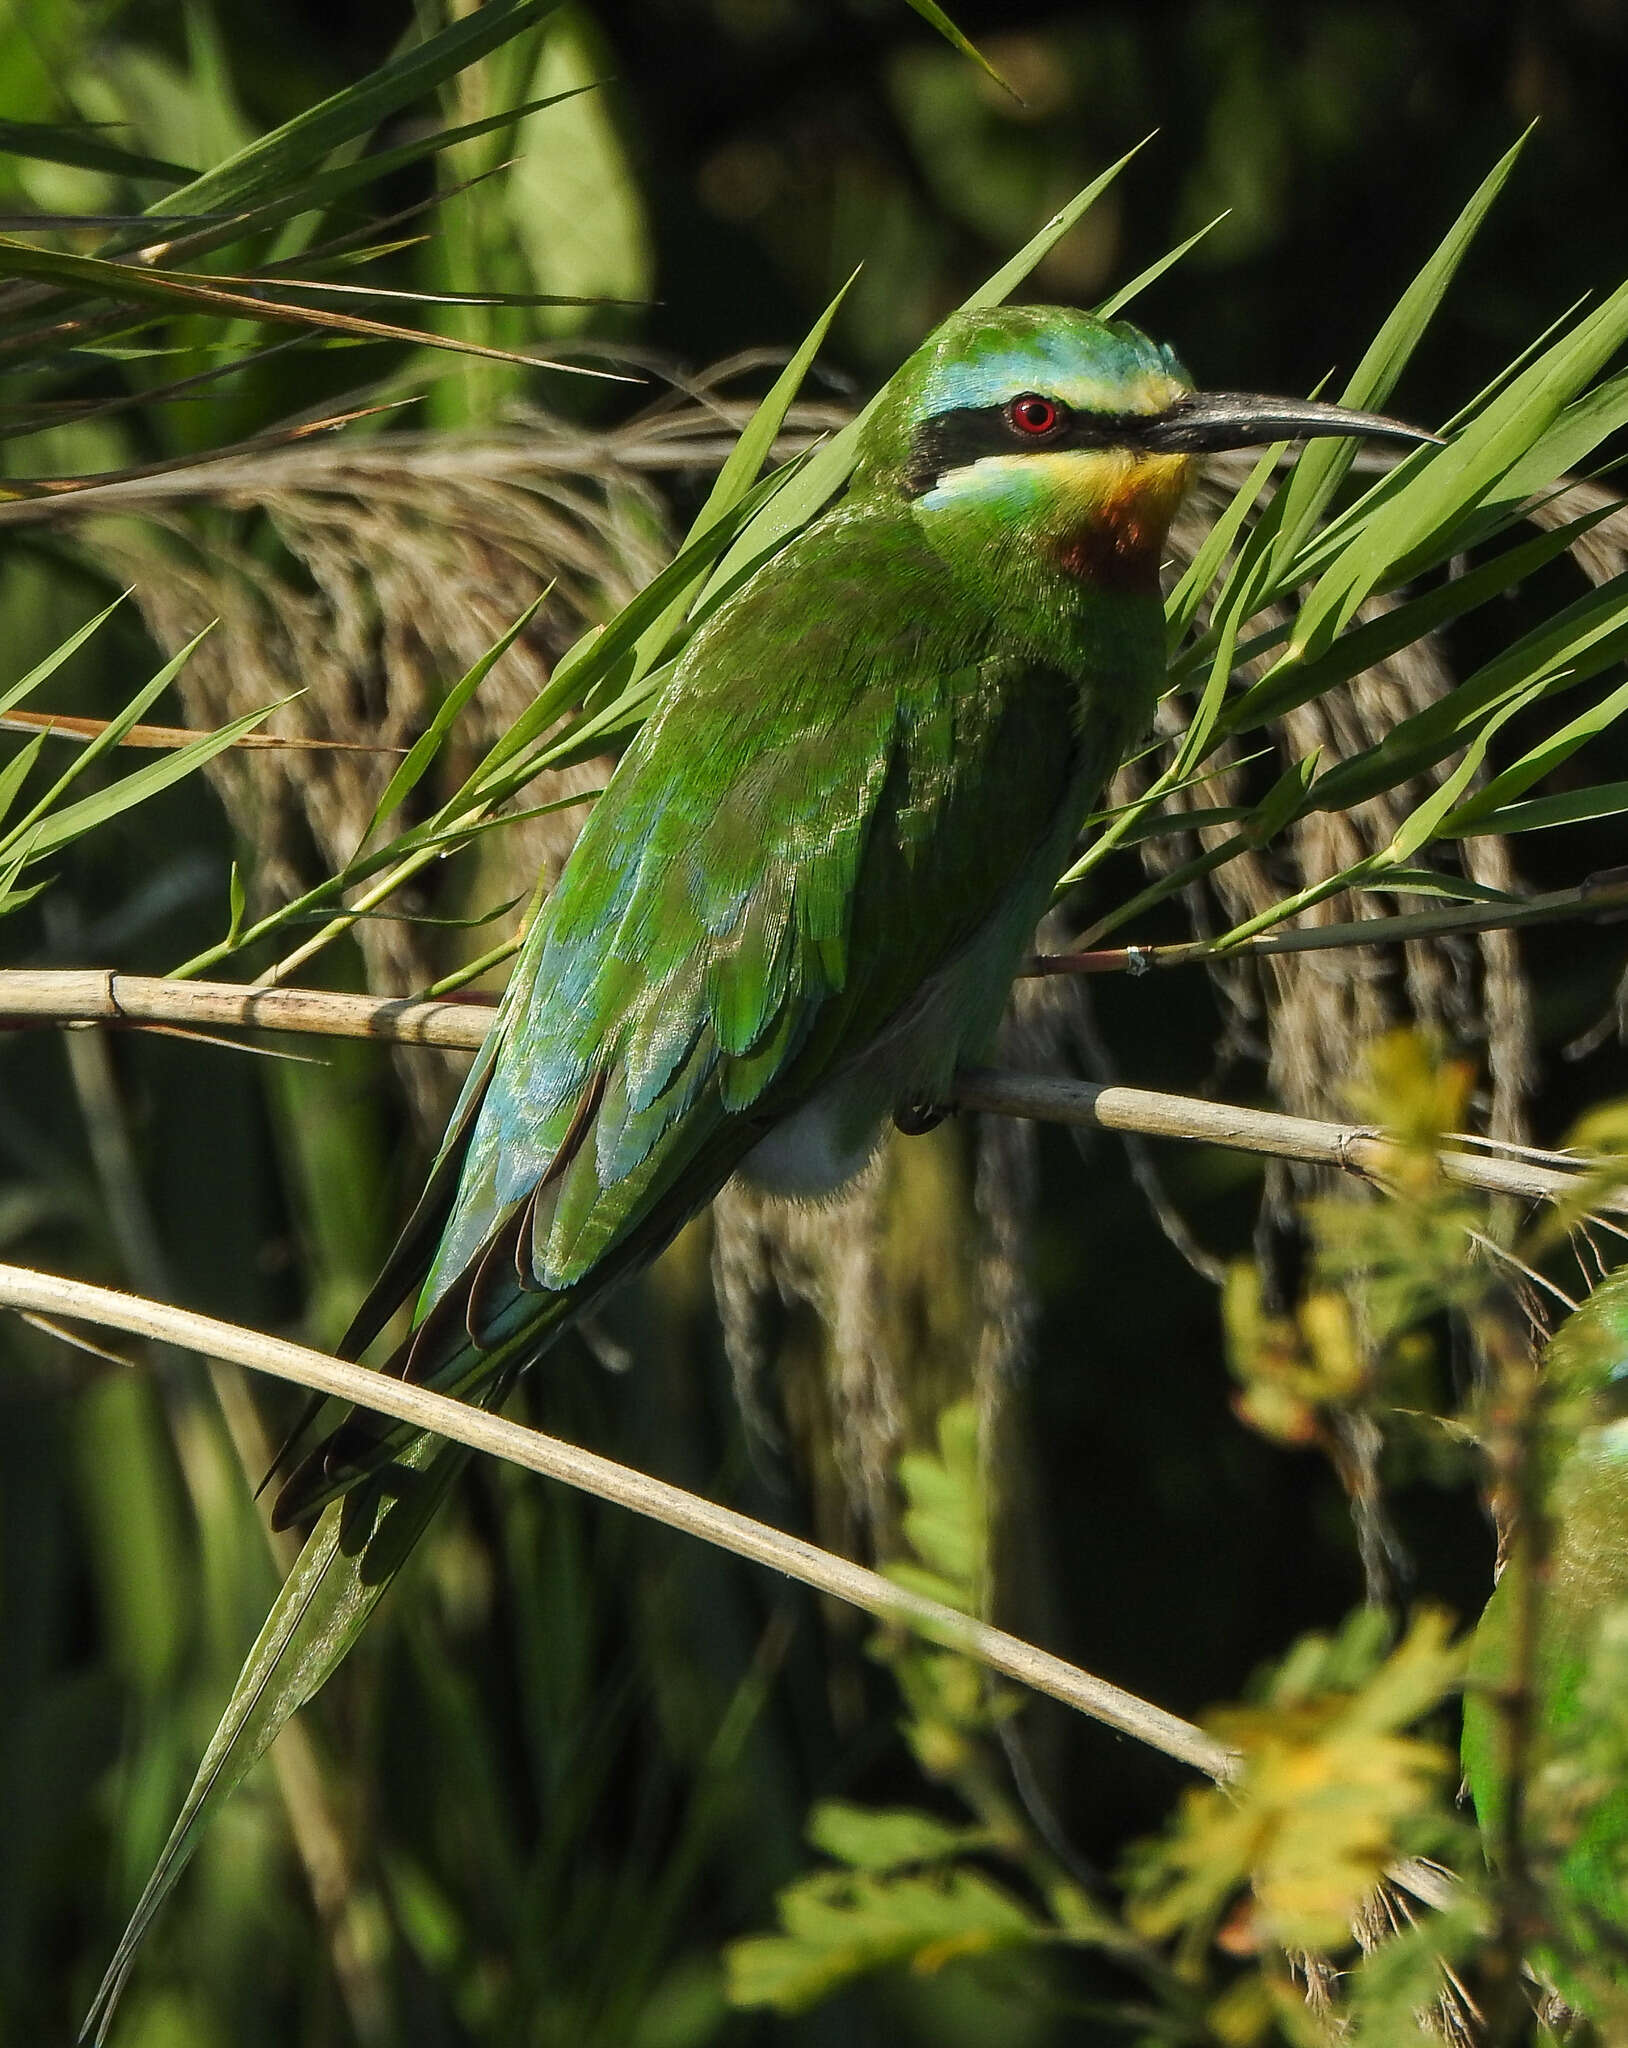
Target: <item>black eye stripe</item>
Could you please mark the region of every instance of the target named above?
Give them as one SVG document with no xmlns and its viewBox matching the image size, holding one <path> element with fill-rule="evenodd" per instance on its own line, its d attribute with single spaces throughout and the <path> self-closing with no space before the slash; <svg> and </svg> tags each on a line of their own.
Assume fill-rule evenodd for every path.
<svg viewBox="0 0 1628 2048">
<path fill-rule="evenodd" d="M 907 495 L 918 498 L 933 489 L 945 474 L 991 455 L 1096 448 L 1135 447 L 1151 422 L 1148 414 L 1094 412 L 1072 409 L 1057 400 L 1058 423 L 1043 434 L 1027 433 L 1014 426 L 1008 414 L 1014 400 L 986 407 L 949 409 L 922 422 L 914 431 L 905 482 Z M 1047 396 L 1040 392 L 1016 394 L 1017 399 Z"/>
</svg>

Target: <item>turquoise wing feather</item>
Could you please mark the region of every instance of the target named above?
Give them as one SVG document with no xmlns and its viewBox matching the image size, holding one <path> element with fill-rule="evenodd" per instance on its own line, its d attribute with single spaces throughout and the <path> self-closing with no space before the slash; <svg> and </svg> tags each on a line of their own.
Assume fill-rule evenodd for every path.
<svg viewBox="0 0 1628 2048">
<path fill-rule="evenodd" d="M 906 519 L 841 517 L 814 529 L 703 632 L 619 768 L 529 935 L 488 1048 L 456 1197 L 419 1300 L 417 1327 L 390 1367 L 440 1387 L 498 1387 L 572 1316 L 664 1246 L 771 1128 L 867 1050 L 1010 900 L 1015 880 L 1067 817 L 1082 765 L 1077 683 L 994 642 L 986 615 L 964 613 Z M 357 1416 L 298 1470 L 277 1503 L 280 1521 L 304 1514 L 403 1442 L 402 1432 Z M 1018 906 L 1012 966 L 1040 905 Z M 953 1057 L 960 1020 L 943 1026 Z"/>
</svg>

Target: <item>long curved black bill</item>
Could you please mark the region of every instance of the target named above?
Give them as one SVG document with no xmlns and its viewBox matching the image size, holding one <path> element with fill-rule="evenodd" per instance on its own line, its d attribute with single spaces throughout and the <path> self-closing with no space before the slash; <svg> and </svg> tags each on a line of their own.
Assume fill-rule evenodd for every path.
<svg viewBox="0 0 1628 2048">
<path fill-rule="evenodd" d="M 1280 440 L 1344 436 L 1443 445 L 1442 437 L 1389 417 L 1318 402 L 1242 393 L 1196 393 L 1178 402 L 1163 414 L 1139 423 L 1138 443 L 1155 452 L 1199 454 L 1261 446 Z"/>
</svg>

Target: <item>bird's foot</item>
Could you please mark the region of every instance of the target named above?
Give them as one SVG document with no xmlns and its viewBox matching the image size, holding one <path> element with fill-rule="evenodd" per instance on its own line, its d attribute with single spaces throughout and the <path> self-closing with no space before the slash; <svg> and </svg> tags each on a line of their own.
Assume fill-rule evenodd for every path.
<svg viewBox="0 0 1628 2048">
<path fill-rule="evenodd" d="M 915 1137 L 927 1133 L 943 1122 L 951 1112 L 948 1107 L 925 1102 L 904 1105 L 893 1112 L 893 1124 L 902 1135 Z"/>
</svg>

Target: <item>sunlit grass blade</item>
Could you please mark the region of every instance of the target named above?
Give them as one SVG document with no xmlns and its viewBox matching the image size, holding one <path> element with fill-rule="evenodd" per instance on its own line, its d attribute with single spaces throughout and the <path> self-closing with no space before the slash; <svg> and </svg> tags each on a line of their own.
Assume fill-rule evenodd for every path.
<svg viewBox="0 0 1628 2048">
<path fill-rule="evenodd" d="M 114 783 L 108 788 L 51 813 L 42 820 L 32 858 L 40 858 L 122 812 L 176 784 L 234 746 L 280 706 L 273 704 L 246 714 Z"/>
<path fill-rule="evenodd" d="M 1381 410 L 1434 314 L 1487 213 L 1504 186 L 1531 132 L 1530 127 L 1488 173 L 1448 232 L 1396 304 L 1340 394 L 1339 404 L 1362 410 Z M 1322 514 L 1361 445 L 1353 439 L 1330 439 L 1311 442 L 1297 467 L 1289 488 L 1273 560 L 1280 567 L 1290 559 Z"/>
<path fill-rule="evenodd" d="M 1628 424 L 1628 372 L 1623 372 L 1585 393 L 1562 412 L 1549 431 L 1505 474 L 1498 491 L 1500 501 L 1518 502 L 1547 489 L 1588 460 L 1603 442 Z"/>
<path fill-rule="evenodd" d="M 382 793 L 359 843 L 366 844 L 383 821 L 399 807 L 420 781 L 440 751 L 452 727 L 494 666 L 531 624 L 553 590 L 551 583 L 500 638 L 480 657 L 445 696 L 425 732 L 415 742 Z"/>
<path fill-rule="evenodd" d="M 1488 813 L 1470 816 L 1465 820 L 1449 819 L 1443 826 L 1442 837 L 1464 837 L 1527 832 L 1595 821 L 1628 814 L 1628 781 L 1599 784 L 1553 796 L 1508 804 Z"/>
<path fill-rule="evenodd" d="M 0 119 L 0 153 L 24 159 L 57 163 L 137 180 L 155 180 L 170 184 L 195 180 L 199 174 L 185 166 L 122 148 L 106 140 L 95 128 L 77 124 L 37 123 Z"/>
<path fill-rule="evenodd" d="M 1099 304 L 1095 310 L 1100 318 L 1111 319 L 1167 272 L 1228 217 L 1231 209 L 1226 209 L 1177 244 Z"/>
<path fill-rule="evenodd" d="M 405 1490 L 391 1501 L 373 1487 L 328 1508 L 287 1578 L 248 1658 L 168 1840 L 139 1899 L 85 2021 L 81 2037 L 101 2048 L 140 1945 L 214 1813 L 265 1751 L 290 1716 L 309 1699 L 348 1650 L 468 1457 L 464 1449 L 421 1438 L 401 1455 Z"/>
<path fill-rule="evenodd" d="M 934 0 L 907 0 L 912 9 L 952 45 L 957 51 L 975 64 L 996 84 L 1022 105 L 1021 96 Z"/>
<path fill-rule="evenodd" d="M 488 0 L 482 5 L 373 70 L 365 78 L 293 117 L 165 198 L 165 209 L 198 212 L 234 212 L 267 192 L 297 189 L 331 151 L 370 133 L 385 119 L 425 99 L 448 79 L 549 16 L 557 0 Z"/>
<path fill-rule="evenodd" d="M 1628 710 L 1628 682 L 1608 694 L 1599 704 L 1562 727 L 1486 783 L 1444 822 L 1443 833 L 1457 832 L 1494 809 L 1523 795 L 1526 790 L 1567 761 L 1579 748 L 1614 725 Z"/>
<path fill-rule="evenodd" d="M 112 615 L 125 600 L 121 596 L 65 639 L 20 680 L 0 692 L 0 713 L 8 712 L 29 695 L 61 667 Z"/>
<path fill-rule="evenodd" d="M 1628 285 L 1624 285 L 1509 386 L 1451 445 L 1410 455 L 1396 474 L 1406 481 L 1324 574 L 1299 614 L 1292 642 L 1294 652 L 1320 653 L 1388 573 L 1401 574 L 1460 520 L 1466 508 L 1490 492 L 1553 423 L 1563 409 L 1621 345 L 1628 332 Z"/>
<path fill-rule="evenodd" d="M 1534 682 L 1541 684 L 1545 693 L 1573 688 L 1628 652 L 1628 577 L 1628 572 L 1593 591 L 1528 633 L 1443 698 L 1395 726 L 1382 741 L 1331 769 L 1313 794 L 1317 809 L 1343 809 L 1424 772 L 1466 743 L 1491 711 Z"/>
<path fill-rule="evenodd" d="M 124 732 L 139 721 L 147 708 L 166 690 L 212 627 L 206 627 L 165 663 L 119 713 L 109 720 L 105 728 L 78 753 L 44 796 L 8 836 L 6 843 L 52 811 L 70 786 L 118 743 Z"/>
<path fill-rule="evenodd" d="M 25 744 L 0 772 L 0 825 L 10 813 L 27 778 L 43 749 L 47 735 L 41 732 Z"/>
<path fill-rule="evenodd" d="M 524 103 L 494 115 L 434 131 L 388 149 L 366 154 L 306 173 L 292 188 L 186 234 L 164 240 L 164 252 L 171 262 L 205 253 L 216 246 L 269 232 L 302 215 L 324 210 L 354 192 L 375 185 L 426 159 L 509 126 L 517 120 L 573 99 L 592 87 L 581 86 Z M 389 217 L 394 222 L 419 209 L 415 207 Z"/>
<path fill-rule="evenodd" d="M 1288 444 L 1278 443 L 1266 448 L 1219 518 L 1212 525 L 1166 602 L 1167 642 L 1173 653 L 1190 627 L 1221 566 Z"/>
<path fill-rule="evenodd" d="M 1480 772 L 1492 739 L 1507 722 L 1543 695 L 1547 686 L 1542 678 L 1517 691 L 1485 720 L 1451 773 L 1398 825 L 1381 858 L 1388 864 L 1409 861 L 1437 836 L 1440 826 Z"/>
<path fill-rule="evenodd" d="M 1385 660 L 1519 584 L 1565 552 L 1613 512 L 1603 506 L 1527 541 L 1347 631 L 1318 659 L 1281 661 L 1263 680 L 1238 694 L 1229 704 L 1220 723 L 1228 735 L 1251 730 L 1290 711 Z"/>
<path fill-rule="evenodd" d="M 698 540 L 725 514 L 733 510 L 756 483 L 790 407 L 798 395 L 836 315 L 859 273 L 855 271 L 837 292 L 755 410 L 723 464 L 706 499 L 685 537 L 685 547 Z M 661 616 L 641 635 L 636 648 L 631 683 L 635 683 L 666 655 L 670 640 L 708 576 L 710 562 L 699 568 L 690 587 L 677 593 Z"/>
</svg>

